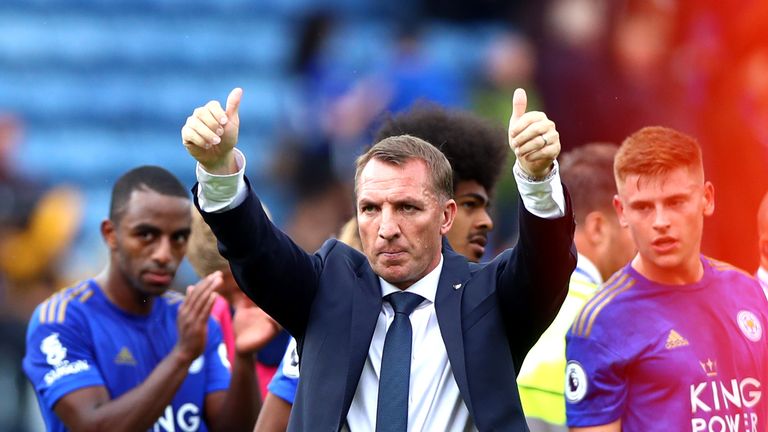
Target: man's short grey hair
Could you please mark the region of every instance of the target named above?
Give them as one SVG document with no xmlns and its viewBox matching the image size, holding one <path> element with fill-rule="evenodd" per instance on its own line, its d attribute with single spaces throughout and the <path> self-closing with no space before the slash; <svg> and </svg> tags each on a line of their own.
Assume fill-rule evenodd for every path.
<svg viewBox="0 0 768 432">
<path fill-rule="evenodd" d="M 414 159 L 423 161 L 428 168 L 433 192 L 439 198 L 446 200 L 453 196 L 453 175 L 451 166 L 445 155 L 434 146 L 419 138 L 409 135 L 400 135 L 386 138 L 378 142 L 356 160 L 355 186 L 355 193 L 357 194 L 358 181 L 362 171 L 369 162 L 374 159 L 400 166 Z"/>
</svg>

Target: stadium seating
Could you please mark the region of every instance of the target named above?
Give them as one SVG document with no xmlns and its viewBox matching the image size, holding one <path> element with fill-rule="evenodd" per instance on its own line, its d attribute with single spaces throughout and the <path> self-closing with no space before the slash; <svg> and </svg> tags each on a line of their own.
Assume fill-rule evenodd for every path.
<svg viewBox="0 0 768 432">
<path fill-rule="evenodd" d="M 242 86 L 246 93 L 241 110 L 243 128 L 242 142 L 249 159 L 249 174 L 269 190 L 268 168 L 291 105 L 301 99 L 289 66 L 302 19 L 308 12 L 322 8 L 332 11 L 340 23 L 327 44 L 327 54 L 346 79 L 354 80 L 384 68 L 393 56 L 397 26 L 395 20 L 410 10 L 405 5 L 361 0 L 232 0 L 213 2 L 206 0 L 3 0 L 0 4 L 0 110 L 18 114 L 26 124 L 26 137 L 19 155 L 20 170 L 58 182 L 71 182 L 86 192 L 86 219 L 92 223 L 104 216 L 108 187 L 118 174 L 138 164 L 159 164 L 171 170 L 186 182 L 192 184 L 192 160 L 179 149 L 179 129 L 193 108 L 214 98 L 223 99 L 233 86 Z M 480 65 L 483 43 L 490 36 L 489 27 L 464 28 L 434 22 L 424 29 L 424 46 L 445 71 L 465 74 Z"/>
</svg>

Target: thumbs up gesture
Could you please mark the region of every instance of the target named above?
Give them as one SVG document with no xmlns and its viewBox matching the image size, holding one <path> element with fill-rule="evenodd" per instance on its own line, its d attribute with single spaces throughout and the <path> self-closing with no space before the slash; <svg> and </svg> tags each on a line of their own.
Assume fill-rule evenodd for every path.
<svg viewBox="0 0 768 432">
<path fill-rule="evenodd" d="M 239 107 L 243 92 L 241 88 L 235 88 L 229 93 L 225 110 L 218 101 L 213 100 L 201 107 L 196 108 L 188 118 L 181 131 L 183 145 L 187 150 L 203 167 L 208 172 L 214 174 L 231 174 L 237 172 L 233 149 L 237 143 L 239 128 Z"/>
<path fill-rule="evenodd" d="M 517 88 L 513 97 L 513 111 L 510 119 L 508 132 L 509 144 L 517 159 L 521 169 L 532 178 L 543 179 L 551 171 L 554 161 L 559 154 L 561 147 L 558 133 L 553 122 L 542 112 L 535 111 L 527 112 L 527 95 L 523 89 Z"/>
</svg>

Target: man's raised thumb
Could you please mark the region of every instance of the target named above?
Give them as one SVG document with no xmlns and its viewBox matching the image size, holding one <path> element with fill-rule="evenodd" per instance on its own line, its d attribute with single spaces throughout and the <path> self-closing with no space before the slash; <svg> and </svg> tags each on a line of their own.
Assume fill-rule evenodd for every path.
<svg viewBox="0 0 768 432">
<path fill-rule="evenodd" d="M 228 117 L 237 116 L 240 103 L 242 98 L 243 92 L 242 88 L 239 87 L 232 90 L 228 96 L 226 103 L 226 113 Z"/>
<path fill-rule="evenodd" d="M 514 121 L 518 120 L 526 112 L 527 106 L 527 95 L 524 89 L 520 88 L 517 88 L 514 93 L 513 98 L 513 108 L 512 113 L 511 120 Z"/>
</svg>

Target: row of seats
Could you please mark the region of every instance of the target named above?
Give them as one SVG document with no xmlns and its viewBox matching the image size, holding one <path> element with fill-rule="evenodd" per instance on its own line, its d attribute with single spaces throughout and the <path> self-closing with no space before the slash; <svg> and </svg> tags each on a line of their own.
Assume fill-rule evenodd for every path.
<svg viewBox="0 0 768 432">
<path fill-rule="evenodd" d="M 212 99 L 224 100 L 231 89 L 237 86 L 243 87 L 247 95 L 242 104 L 241 112 L 245 122 L 266 132 L 277 122 L 281 112 L 281 101 L 290 94 L 289 80 L 273 77 L 260 77 L 255 74 L 224 74 L 211 70 L 209 75 L 159 74 L 149 74 L 145 76 L 120 71 L 110 74 L 79 74 L 52 71 L 21 74 L 0 74 L 0 92 L 3 96 L 5 108 L 21 114 L 26 119 L 37 124 L 49 124 L 63 126 L 80 122 L 118 127 L 139 125 L 156 126 L 166 124 L 180 126 L 191 113 L 192 109 Z"/>
<path fill-rule="evenodd" d="M 286 212 L 280 189 L 267 174 L 276 152 L 277 137 L 287 126 L 289 114 L 301 109 L 301 90 L 289 67 L 300 32 L 301 18 L 311 10 L 320 8 L 336 11 L 340 21 L 326 47 L 336 72 L 353 81 L 374 72 L 386 71 L 397 55 L 398 14 L 407 15 L 414 4 L 360 0 L 117 0 L 1 0 L 0 7 L 0 110 L 18 113 L 26 122 L 26 134 L 19 158 L 19 170 L 54 181 L 76 184 L 85 195 L 85 221 L 78 251 L 88 259 L 94 256 L 93 245 L 100 245 L 97 224 L 106 215 L 111 186 L 118 175 L 137 165 L 156 164 L 167 168 L 190 186 L 194 180 L 193 161 L 181 148 L 179 130 L 192 109 L 211 99 L 223 100 L 232 87 L 241 86 L 246 91 L 241 108 L 241 146 L 248 158 L 248 173 L 279 221 Z M 485 26 L 459 28 L 434 22 L 421 31 L 423 50 L 442 70 L 465 73 L 480 67 L 485 45 L 497 29 Z"/>
<path fill-rule="evenodd" d="M 191 184 L 194 177 L 194 161 L 181 146 L 180 127 L 168 127 L 160 129 L 128 129 L 120 130 L 110 127 L 81 125 L 65 129 L 51 130 L 33 128 L 28 131 L 23 151 L 17 161 L 32 174 L 80 185 L 92 185 L 99 187 L 112 184 L 121 173 L 133 167 L 146 164 L 163 166 Z M 249 175 L 257 177 L 267 172 L 276 144 L 265 135 L 245 126 L 241 132 L 239 148 L 245 153 L 248 160 Z"/>
<path fill-rule="evenodd" d="M 15 13 L 0 13 L 0 51 L 4 63 L 11 67 L 15 65 L 41 68 L 57 68 L 80 71 L 118 69 L 138 73 L 142 70 L 163 69 L 181 74 L 191 70 L 203 73 L 221 68 L 249 70 L 264 74 L 279 73 L 287 69 L 298 36 L 296 22 L 268 15 L 232 17 L 225 20 L 215 20 L 197 15 L 183 18 L 165 18 L 133 14 L 128 15 L 70 14 L 56 15 L 44 20 L 37 14 L 28 11 Z M 396 50 L 395 38 L 397 30 L 394 23 L 373 19 L 341 23 L 328 44 L 330 54 L 340 65 L 363 70 L 391 59 Z M 458 31 L 456 26 L 433 24 L 422 30 L 423 50 L 442 64 L 460 69 L 477 64 L 484 51 L 484 43 L 497 31 L 492 26 L 479 26 Z"/>
<path fill-rule="evenodd" d="M 284 68 L 293 49 L 292 28 L 287 21 L 268 16 L 237 16 L 218 21 L 199 15 L 182 18 L 165 18 L 136 14 L 112 14 L 108 15 L 67 13 L 42 19 L 39 14 L 26 11 L 0 13 L 0 51 L 4 62 L 54 67 L 87 68 L 106 66 L 123 68 L 138 65 L 151 68 L 156 65 L 183 70 L 191 68 L 207 69 L 220 65 L 278 70 Z"/>
<path fill-rule="evenodd" d="M 373 2 L 369 0 L 225 0 L 218 1 L 199 0 L 4 0 L 0 5 L 0 11 L 21 9 L 42 13 L 57 13 L 73 11 L 108 13 L 138 12 L 150 16 L 157 14 L 177 15 L 195 13 L 199 15 L 222 14 L 246 14 L 273 13 L 288 17 L 300 17 L 313 10 L 330 10 L 337 14 L 349 17 L 354 16 L 359 17 L 374 16 L 382 12 L 396 13 L 402 9 L 411 10 L 414 6 L 404 2 Z"/>
</svg>

